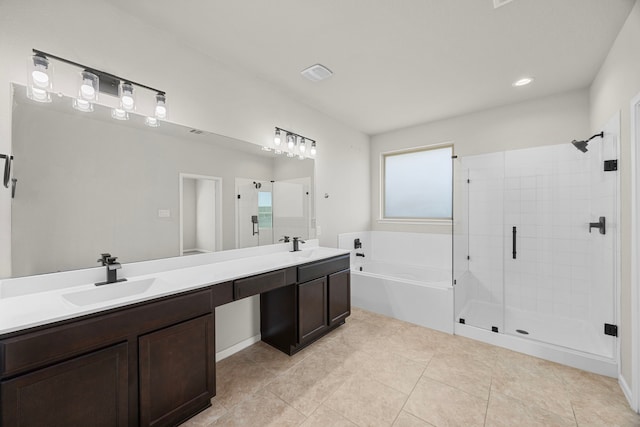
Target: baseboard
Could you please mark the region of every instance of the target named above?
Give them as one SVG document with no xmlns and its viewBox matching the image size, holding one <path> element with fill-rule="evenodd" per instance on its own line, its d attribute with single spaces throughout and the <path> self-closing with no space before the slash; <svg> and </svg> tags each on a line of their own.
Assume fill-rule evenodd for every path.
<svg viewBox="0 0 640 427">
<path fill-rule="evenodd" d="M 261 340 L 261 335 L 259 334 L 244 340 L 226 349 L 220 351 L 216 353 L 216 362 L 220 361 L 258 342 Z"/>
<path fill-rule="evenodd" d="M 637 412 L 638 409 L 635 404 L 633 400 L 633 394 L 630 387 L 628 385 L 626 381 L 622 375 L 618 375 L 618 382 L 630 406 L 633 410 Z"/>
</svg>

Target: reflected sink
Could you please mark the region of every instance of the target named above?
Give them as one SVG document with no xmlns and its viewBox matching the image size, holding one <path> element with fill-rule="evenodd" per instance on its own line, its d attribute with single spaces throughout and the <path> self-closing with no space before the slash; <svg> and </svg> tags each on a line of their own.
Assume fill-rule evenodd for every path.
<svg viewBox="0 0 640 427">
<path fill-rule="evenodd" d="M 109 284 L 82 291 L 64 294 L 62 296 L 65 300 L 76 306 L 83 306 L 95 304 L 145 293 L 153 286 L 161 281 L 156 278 L 143 279 Z"/>
</svg>

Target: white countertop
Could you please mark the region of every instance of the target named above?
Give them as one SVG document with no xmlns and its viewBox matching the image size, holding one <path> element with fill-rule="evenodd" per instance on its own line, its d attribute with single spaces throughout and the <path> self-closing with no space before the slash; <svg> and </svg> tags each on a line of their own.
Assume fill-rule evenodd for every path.
<svg viewBox="0 0 640 427">
<path fill-rule="evenodd" d="M 235 250 L 232 259 L 226 254 L 211 262 L 211 257 L 201 257 L 205 262 L 201 264 L 167 270 L 160 267 L 163 260 L 148 261 L 129 268 L 124 263 L 122 269 L 118 271 L 118 278 L 125 277 L 128 281 L 96 287 L 94 280 L 77 283 L 88 275 L 85 271 L 59 273 L 0 281 L 0 335 L 129 305 L 254 275 L 349 253 L 347 250 L 312 246 L 295 253 L 288 252 L 288 245 L 273 245 L 275 249 L 268 250 L 272 253 L 257 254 L 256 250 Z M 128 286 L 126 290 L 141 289 L 133 295 L 119 296 L 104 301 L 83 305 L 77 305 L 69 301 L 69 294 L 94 295 L 96 290 L 101 293 L 116 293 Z M 149 269 L 158 271 L 135 276 L 126 276 L 128 271 L 144 271 Z M 183 257 L 183 264 L 193 264 L 198 262 L 194 256 Z M 102 270 L 102 277 L 97 281 L 105 279 L 104 267 L 97 269 L 91 269 L 93 275 Z M 180 263 L 180 259 L 170 259 L 173 264 Z M 16 291 L 18 285 L 23 291 Z"/>
</svg>

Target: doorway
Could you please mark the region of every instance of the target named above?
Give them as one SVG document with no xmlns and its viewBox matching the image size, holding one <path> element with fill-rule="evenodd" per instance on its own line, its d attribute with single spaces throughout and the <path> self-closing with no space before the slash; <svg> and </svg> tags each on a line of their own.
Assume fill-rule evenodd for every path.
<svg viewBox="0 0 640 427">
<path fill-rule="evenodd" d="M 180 255 L 191 255 L 222 250 L 222 216 L 221 211 L 222 201 L 222 179 L 217 177 L 180 173 Z"/>
</svg>

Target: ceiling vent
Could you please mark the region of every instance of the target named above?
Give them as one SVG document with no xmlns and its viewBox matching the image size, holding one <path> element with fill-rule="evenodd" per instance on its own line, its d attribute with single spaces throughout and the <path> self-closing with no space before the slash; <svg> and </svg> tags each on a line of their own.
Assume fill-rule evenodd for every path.
<svg viewBox="0 0 640 427">
<path fill-rule="evenodd" d="M 301 71 L 301 74 L 306 78 L 311 81 L 316 82 L 326 79 L 332 76 L 333 72 L 324 66 L 320 64 L 315 64 Z"/>
<path fill-rule="evenodd" d="M 188 132 L 199 135 L 205 133 L 201 130 L 196 129 L 192 129 Z"/>
<path fill-rule="evenodd" d="M 493 0 L 494 8 L 497 8 L 505 5 L 513 1 L 514 0 Z"/>
</svg>

